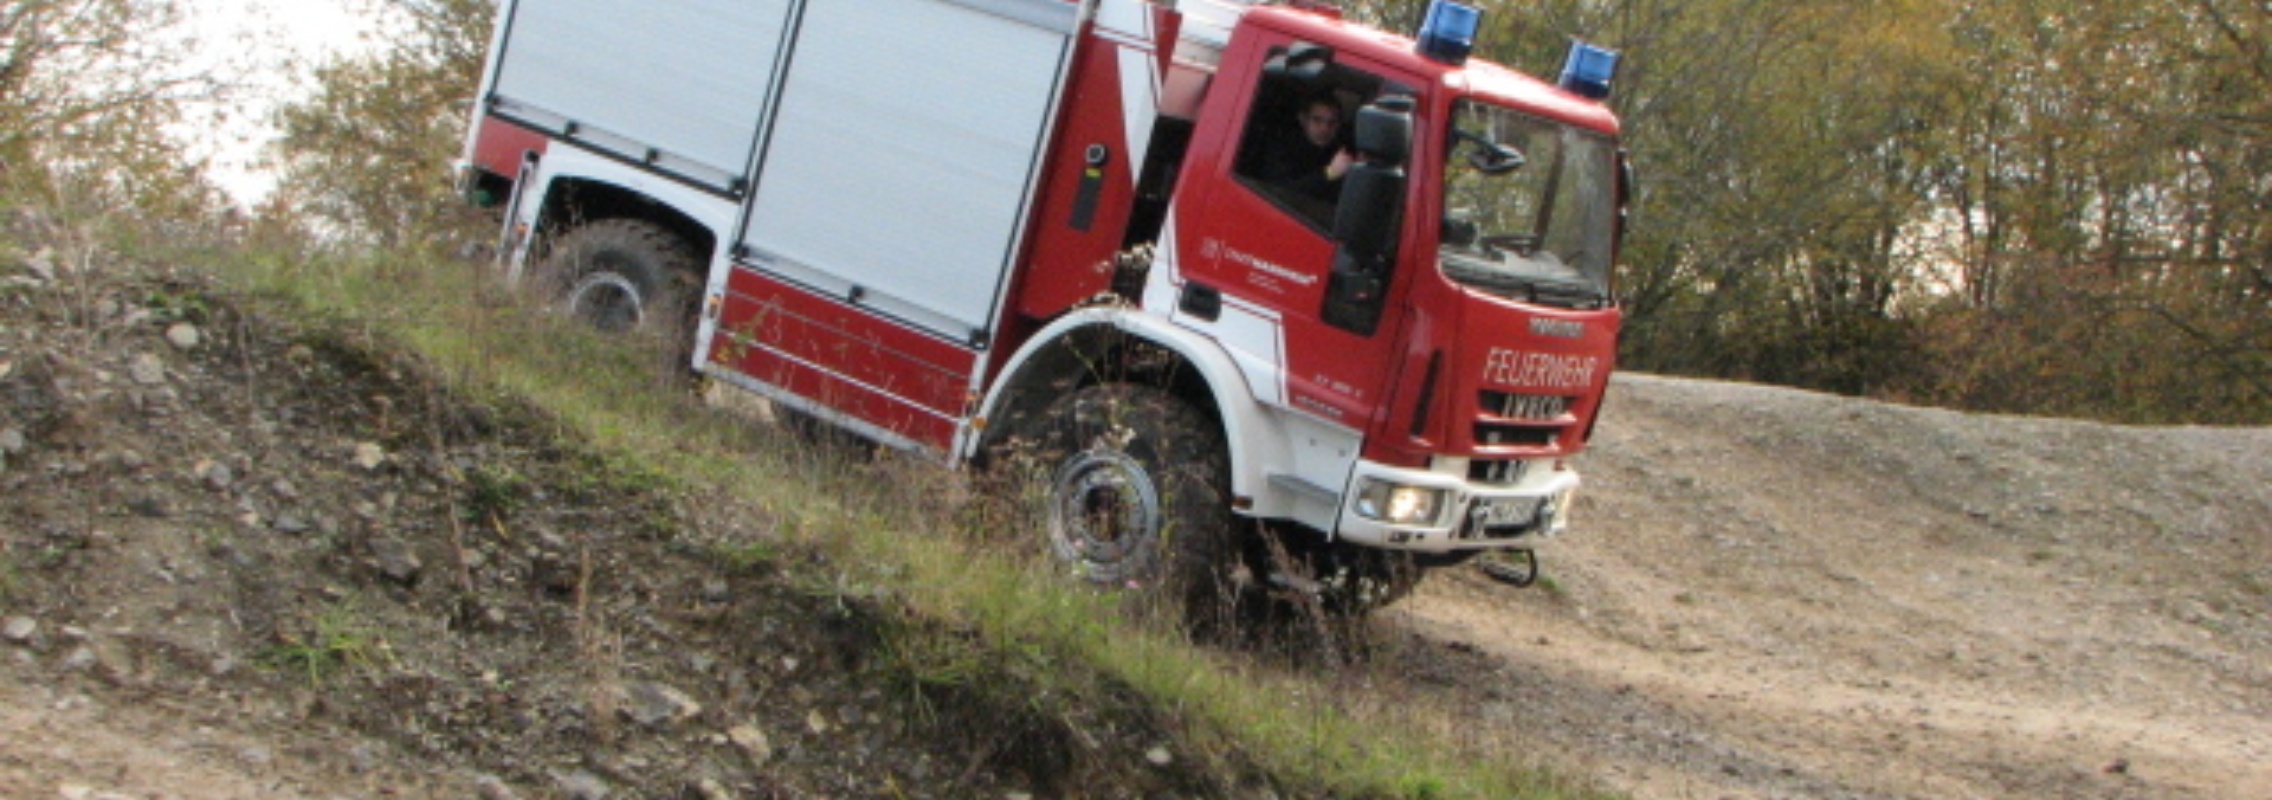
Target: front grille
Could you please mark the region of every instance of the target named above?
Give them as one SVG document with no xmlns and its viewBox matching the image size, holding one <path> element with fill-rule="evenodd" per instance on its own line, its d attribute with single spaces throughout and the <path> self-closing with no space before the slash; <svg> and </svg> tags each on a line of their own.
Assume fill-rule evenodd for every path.
<svg viewBox="0 0 2272 800">
<path fill-rule="evenodd" d="M 1574 398 L 1564 396 L 1532 395 L 1486 390 L 1481 392 L 1481 407 L 1485 412 L 1511 420 L 1538 422 L 1557 422 L 1570 411 Z"/>
<path fill-rule="evenodd" d="M 1474 482 L 1497 485 L 1512 485 L 1519 482 L 1525 474 L 1526 462 L 1514 460 L 1475 459 L 1470 461 L 1468 479 Z"/>
<path fill-rule="evenodd" d="M 1511 445 L 1531 447 L 1552 447 L 1557 440 L 1558 428 L 1541 428 L 1525 425 L 1484 422 L 1475 424 L 1475 441 L 1481 445 Z"/>
<path fill-rule="evenodd" d="M 1473 430 L 1474 442 L 1481 446 L 1513 446 L 1539 448 L 1554 448 L 1562 431 L 1576 422 L 1570 412 L 1577 398 L 1557 395 L 1537 395 L 1485 390 L 1480 392 L 1480 413 Z"/>
</svg>

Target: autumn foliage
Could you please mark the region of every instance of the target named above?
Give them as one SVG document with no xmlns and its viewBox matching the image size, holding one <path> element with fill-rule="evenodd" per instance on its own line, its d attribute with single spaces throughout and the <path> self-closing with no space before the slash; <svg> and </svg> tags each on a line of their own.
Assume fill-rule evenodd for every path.
<svg viewBox="0 0 2272 800">
<path fill-rule="evenodd" d="M 1549 76 L 1572 35 L 1622 49 L 1627 59 L 1615 99 L 1644 186 L 1622 262 L 1621 293 L 1630 316 L 1621 356 L 1625 368 L 1756 380 L 1968 409 L 2084 416 L 2135 422 L 2272 423 L 2272 8 L 2254 0 L 2153 0 L 2146 3 L 1786 0 L 1487 1 L 1486 56 Z M 1407 28 L 1423 1 L 1350 3 L 1372 19 Z"/>
</svg>

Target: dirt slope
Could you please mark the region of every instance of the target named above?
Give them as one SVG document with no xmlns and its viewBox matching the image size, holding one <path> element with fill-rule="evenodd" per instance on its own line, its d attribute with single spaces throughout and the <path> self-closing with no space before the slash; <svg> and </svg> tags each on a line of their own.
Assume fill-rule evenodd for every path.
<svg viewBox="0 0 2272 800">
<path fill-rule="evenodd" d="M 1948 798 L 2272 798 L 2272 429 L 2126 428 L 2078 422 L 1958 414 L 1753 386 L 1629 375 L 1618 377 L 1595 447 L 1584 461 L 1589 489 L 1576 530 L 1545 557 L 1555 589 L 1513 592 L 1474 575 L 1433 584 L 1387 621 L 1432 640 L 1481 650 L 1504 680 L 1473 701 L 1513 723 L 1552 762 L 1581 765 L 1641 797 Z"/>
<path fill-rule="evenodd" d="M 0 798 L 474 797 L 1254 796 L 1189 772 L 1190 759 L 1127 712 L 1083 742 L 1084 775 L 1066 778 L 1057 728 L 976 730 L 916 724 L 900 690 L 865 680 L 859 615 L 771 579 L 764 559 L 721 565 L 722 544 L 763 537 L 762 513 L 681 502 L 636 473 L 554 441 L 542 416 L 504 402 L 456 396 L 347 331 L 306 329 L 220 304 L 194 274 L 79 271 L 40 247 L 0 248 Z M 1549 586 L 1515 591 L 1467 571 L 1445 572 L 1370 625 L 1384 655 L 1321 683 L 1406 691 L 1449 713 L 1447 734 L 1508 743 L 1509 756 L 1588 776 L 1643 798 L 2272 798 L 2272 430 L 2143 429 L 1946 413 L 1734 384 L 1620 376 L 1587 471 L 1577 531 L 1546 553 Z"/>
<path fill-rule="evenodd" d="M 791 578 L 787 558 L 818 582 L 864 574 L 770 538 L 772 513 L 736 498 L 700 497 L 561 434 L 562 425 L 524 402 L 457 391 L 359 325 L 295 320 L 195 273 L 110 263 L 91 271 L 42 249 L 14 270 L 0 239 L 0 798 L 557 798 L 1058 797 L 1227 796 L 1244 794 L 1208 754 L 1182 751 L 1145 710 L 1106 698 L 1069 708 L 1023 693 L 1015 676 L 991 675 L 984 689 L 915 685 L 877 642 L 889 616 L 869 595 Z M 787 438 L 753 428 L 753 447 Z"/>
</svg>

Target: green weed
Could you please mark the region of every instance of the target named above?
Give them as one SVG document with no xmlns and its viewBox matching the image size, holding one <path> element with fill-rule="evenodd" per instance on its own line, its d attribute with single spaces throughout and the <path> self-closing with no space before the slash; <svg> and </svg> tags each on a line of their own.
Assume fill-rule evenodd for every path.
<svg viewBox="0 0 2272 800">
<path fill-rule="evenodd" d="M 763 571 L 781 562 L 782 554 L 776 543 L 765 539 L 748 539 L 743 541 L 719 543 L 711 547 L 712 557 L 730 573 L 742 574 Z"/>
<path fill-rule="evenodd" d="M 0 605 L 12 605 L 17 601 L 19 592 L 23 591 L 24 580 L 22 570 L 14 556 L 5 547 L 0 547 Z"/>
<path fill-rule="evenodd" d="M 156 291 L 145 297 L 143 304 L 157 319 L 169 322 L 184 322 L 201 325 L 206 323 L 211 317 L 211 310 L 207 298 L 200 293 L 190 292 Z"/>
<path fill-rule="evenodd" d="M 479 522 L 510 519 L 528 498 L 530 491 L 527 479 L 509 466 L 484 464 L 467 471 L 465 477 L 467 485 L 464 515 L 468 521 Z"/>
<path fill-rule="evenodd" d="M 311 686 L 319 686 L 344 670 L 365 668 L 378 662 L 388 650 L 382 638 L 367 629 L 353 609 L 346 604 L 334 604 L 313 618 L 306 631 L 295 633 L 279 632 L 278 643 L 258 655 L 258 663 L 280 671 L 303 674 Z"/>
</svg>

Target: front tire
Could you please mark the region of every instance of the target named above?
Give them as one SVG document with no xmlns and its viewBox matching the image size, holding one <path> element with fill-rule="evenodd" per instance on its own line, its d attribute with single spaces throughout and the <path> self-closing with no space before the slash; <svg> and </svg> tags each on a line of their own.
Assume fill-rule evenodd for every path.
<svg viewBox="0 0 2272 800">
<path fill-rule="evenodd" d="M 1243 521 L 1231 511 L 1228 488 L 1228 456 L 1219 426 L 1200 412 L 1163 391 L 1151 387 L 1109 384 L 1083 388 L 1057 401 L 1019 436 L 1046 484 L 1044 522 L 1052 552 L 1090 582 L 1132 589 L 1176 605 L 1184 622 L 1196 629 L 1212 629 L 1237 618 L 1253 574 L 1241 557 Z"/>
</svg>

